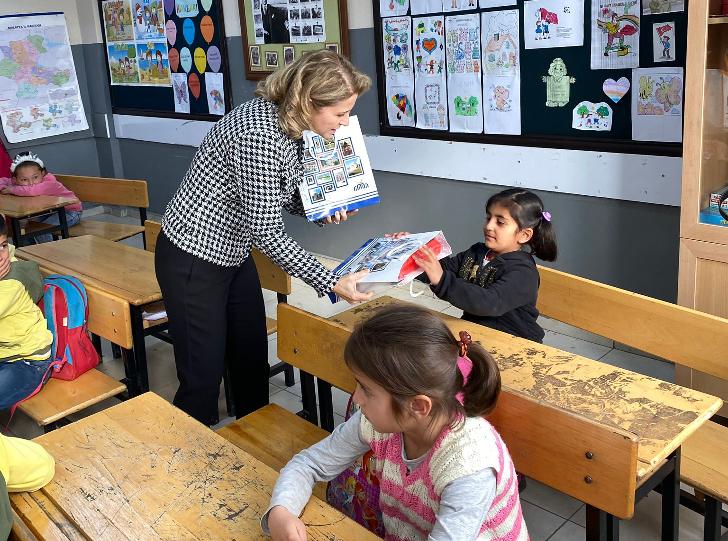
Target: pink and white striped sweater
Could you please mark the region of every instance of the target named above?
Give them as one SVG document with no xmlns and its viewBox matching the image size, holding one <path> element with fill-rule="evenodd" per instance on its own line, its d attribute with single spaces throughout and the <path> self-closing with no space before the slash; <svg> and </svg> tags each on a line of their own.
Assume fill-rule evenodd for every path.
<svg viewBox="0 0 728 541">
<path fill-rule="evenodd" d="M 363 415 L 359 433 L 368 442 L 376 457 L 376 473 L 380 481 L 380 507 L 386 532 L 385 539 L 392 541 L 426 540 L 435 524 L 443 489 L 454 480 L 492 467 L 496 477 L 496 494 L 476 540 L 503 541 L 528 541 L 529 537 L 522 513 L 515 470 L 506 446 L 494 428 L 483 418 L 469 417 L 454 429 L 446 426 L 424 459 L 415 470 L 409 473 L 403 461 L 403 439 L 401 433 L 384 434 L 376 432 L 370 422 Z"/>
</svg>

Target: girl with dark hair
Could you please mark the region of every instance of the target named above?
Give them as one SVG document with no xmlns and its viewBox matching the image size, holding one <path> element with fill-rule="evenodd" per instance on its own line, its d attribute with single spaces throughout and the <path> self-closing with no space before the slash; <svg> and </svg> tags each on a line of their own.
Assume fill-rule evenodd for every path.
<svg viewBox="0 0 728 541">
<path fill-rule="evenodd" d="M 536 304 L 540 279 L 533 255 L 545 261 L 555 261 L 557 254 L 556 240 L 551 216 L 538 196 L 525 189 L 511 188 L 491 196 L 486 203 L 486 218 L 483 228 L 484 242 L 476 243 L 465 251 L 438 261 L 436 256 L 426 245 L 413 255 L 414 260 L 424 271 L 434 293 L 440 298 L 463 310 L 463 319 L 538 342 L 543 340 L 544 332 L 537 323 L 538 313 Z"/>
<path fill-rule="evenodd" d="M 494 408 L 500 389 L 500 374 L 493 358 L 463 331 L 458 342 L 438 315 L 416 305 L 388 307 L 355 328 L 345 347 L 344 357 L 358 384 L 352 398 L 360 409 L 325 439 L 295 456 L 282 471 L 274 489 L 269 509 L 263 517 L 262 526 L 275 539 L 305 539 L 305 527 L 298 517 L 309 498 L 315 482 L 332 479 L 367 451 L 374 452 L 375 473 L 380 485 L 379 506 L 387 539 L 427 540 L 528 540 L 528 534 L 521 510 L 515 471 L 507 449 L 497 432 L 482 416 Z"/>
</svg>

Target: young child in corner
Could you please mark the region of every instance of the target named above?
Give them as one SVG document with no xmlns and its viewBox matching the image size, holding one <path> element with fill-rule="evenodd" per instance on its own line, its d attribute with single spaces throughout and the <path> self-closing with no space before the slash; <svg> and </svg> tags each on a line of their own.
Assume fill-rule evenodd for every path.
<svg viewBox="0 0 728 541">
<path fill-rule="evenodd" d="M 305 540 L 305 526 L 298 517 L 310 497 L 315 482 L 332 479 L 370 449 L 375 455 L 375 474 L 380 481 L 379 505 L 387 539 L 421 541 L 429 539 L 448 540 L 493 540 L 526 541 L 528 534 L 520 504 L 514 467 L 507 449 L 497 432 L 482 416 L 494 408 L 500 389 L 500 374 L 492 357 L 463 331 L 458 342 L 440 317 L 425 308 L 412 305 L 384 308 L 354 330 L 345 347 L 344 359 L 358 382 L 352 400 L 361 408 L 322 441 L 296 455 L 283 469 L 274 488 L 269 508 L 262 520 L 263 529 L 275 540 Z"/>
<path fill-rule="evenodd" d="M 10 167 L 11 173 L 11 178 L 0 178 L 0 193 L 21 196 L 32 196 L 47 195 L 51 196 L 76 197 L 74 193 L 57 180 L 55 176 L 47 172 L 43 162 L 38 156 L 31 152 L 25 152 L 17 154 Z M 66 206 L 66 218 L 69 227 L 78 224 L 81 218 L 82 208 L 81 202 Z M 59 225 L 59 220 L 57 212 L 40 219 L 45 223 Z M 36 243 L 52 241 L 52 235 L 46 234 L 35 237 Z"/>
<path fill-rule="evenodd" d="M 484 242 L 476 243 L 465 251 L 438 261 L 434 253 L 425 246 L 413 255 L 415 261 L 423 270 L 436 296 L 463 310 L 463 319 L 541 343 L 545 333 L 537 323 L 538 313 L 536 306 L 540 279 L 533 255 L 545 261 L 555 261 L 557 254 L 557 246 L 550 213 L 546 211 L 540 198 L 528 190 L 512 187 L 490 197 L 486 205 L 486 217 L 483 229 Z"/>
<path fill-rule="evenodd" d="M 0 410 L 8 409 L 18 402 L 30 396 L 39 390 L 50 375 L 52 335 L 40 309 L 35 303 L 41 298 L 43 291 L 41 274 L 36 263 L 27 261 L 16 261 L 7 239 L 7 231 L 4 217 L 0 216 Z"/>
</svg>

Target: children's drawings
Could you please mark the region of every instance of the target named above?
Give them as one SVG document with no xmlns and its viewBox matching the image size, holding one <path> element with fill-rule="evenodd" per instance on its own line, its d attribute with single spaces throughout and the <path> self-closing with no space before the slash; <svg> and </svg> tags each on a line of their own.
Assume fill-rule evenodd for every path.
<svg viewBox="0 0 728 541">
<path fill-rule="evenodd" d="M 610 78 L 604 81 L 603 86 L 603 91 L 614 103 L 618 103 L 625 94 L 629 91 L 630 85 L 629 79 L 625 77 L 622 77 L 616 81 Z"/>
<path fill-rule="evenodd" d="M 167 44 L 166 40 L 158 43 L 150 42 L 141 44 L 137 42 L 136 49 L 141 84 L 147 85 L 164 86 L 170 86 L 171 82 L 169 65 Z"/>
<path fill-rule="evenodd" d="M 639 66 L 639 40 L 640 16 L 638 0 L 592 0 L 592 7 L 591 69 L 612 69 L 633 68 Z"/>
<path fill-rule="evenodd" d="M 523 24 L 524 30 L 524 41 L 526 49 L 583 46 L 583 40 L 584 0 L 526 0 L 524 4 Z"/>
<path fill-rule="evenodd" d="M 516 0 L 479 0 L 479 8 L 489 8 L 505 6 L 509 6 L 516 5 Z"/>
<path fill-rule="evenodd" d="M 519 39 L 519 10 L 503 10 L 482 13 L 481 28 L 482 28 L 483 86 L 486 105 L 484 112 L 484 132 L 489 133 L 520 135 L 521 131 L 520 102 L 520 62 Z"/>
<path fill-rule="evenodd" d="M 163 3 L 158 0 L 132 0 L 134 12 L 134 32 L 136 40 L 155 40 L 166 39 L 165 28 L 165 19 Z"/>
<path fill-rule="evenodd" d="M 187 75 L 184 73 L 173 73 L 172 75 L 173 97 L 174 95 L 175 112 L 188 114 L 190 111 L 190 104 L 187 80 Z"/>
<path fill-rule="evenodd" d="M 447 12 L 450 11 L 458 11 L 476 9 L 478 8 L 478 0 L 442 0 L 443 7 L 443 11 Z"/>
<path fill-rule="evenodd" d="M 675 42 L 675 23 L 672 21 L 668 22 L 653 23 L 653 58 L 655 62 L 672 62 L 675 60 L 673 46 Z"/>
<path fill-rule="evenodd" d="M 546 83 L 546 101 L 545 105 L 548 107 L 563 107 L 570 101 L 570 85 L 575 82 L 575 78 L 567 74 L 567 67 L 562 58 L 555 58 L 551 63 L 548 70 L 548 75 L 542 77 L 542 81 Z"/>
<path fill-rule="evenodd" d="M 610 131 L 612 124 L 612 109 L 607 103 L 603 102 L 594 103 L 587 101 L 582 101 L 573 109 L 572 120 L 572 128 L 585 131 Z"/>
<path fill-rule="evenodd" d="M 682 11 L 685 9 L 684 0 L 642 0 L 642 13 L 645 15 L 651 15 L 663 13 Z"/>
<path fill-rule="evenodd" d="M 481 71 L 480 18 L 478 14 L 446 16 L 446 44 L 447 78 L 450 132 L 483 133 L 483 123 Z"/>
<path fill-rule="evenodd" d="M 383 34 L 383 45 L 388 118 L 390 126 L 415 126 L 414 96 L 414 79 L 411 48 L 412 40 L 411 31 L 413 22 L 409 16 L 386 18 L 382 20 Z"/>
<path fill-rule="evenodd" d="M 217 73 L 205 72 L 205 86 L 209 113 L 213 115 L 225 115 L 225 100 L 223 78 L 223 73 Z"/>
<path fill-rule="evenodd" d="M 140 79 L 137 62 L 136 48 L 134 42 L 120 42 L 107 44 L 107 55 L 112 85 L 136 85 L 140 83 Z"/>
<path fill-rule="evenodd" d="M 134 38 L 131 10 L 131 6 L 128 0 L 104 0 L 102 3 L 102 9 L 104 20 L 104 27 L 107 42 L 122 41 L 126 41 L 133 40 Z"/>
<path fill-rule="evenodd" d="M 407 0 L 380 0 L 380 16 L 385 17 L 406 15 L 408 11 L 410 2 Z"/>
<path fill-rule="evenodd" d="M 632 91 L 632 138 L 636 140 L 651 141 L 678 142 L 682 141 L 683 89 L 683 68 L 640 68 L 632 70 L 632 82 L 638 86 Z"/>
<path fill-rule="evenodd" d="M 415 99 L 417 123 L 417 128 L 445 130 L 448 128 L 447 113 L 447 94 L 445 64 L 445 49 L 444 18 L 440 16 L 413 18 L 415 79 Z"/>
<path fill-rule="evenodd" d="M 412 15 L 416 15 L 430 13 L 435 13 L 443 11 L 443 0 L 410 0 L 410 7 Z"/>
</svg>

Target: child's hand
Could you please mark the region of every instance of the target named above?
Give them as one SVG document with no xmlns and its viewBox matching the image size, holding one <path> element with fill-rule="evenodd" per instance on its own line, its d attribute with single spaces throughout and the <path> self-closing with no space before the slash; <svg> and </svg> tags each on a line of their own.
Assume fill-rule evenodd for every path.
<svg viewBox="0 0 728 541">
<path fill-rule="evenodd" d="M 384 235 L 385 237 L 386 238 L 399 239 L 405 236 L 411 234 L 408 232 L 396 232 L 394 233 L 389 233 Z"/>
<path fill-rule="evenodd" d="M 0 279 L 4 278 L 8 274 L 10 270 L 10 259 L 9 254 L 7 249 L 0 251 Z"/>
<path fill-rule="evenodd" d="M 306 531 L 304 523 L 284 507 L 279 505 L 272 508 L 268 516 L 268 525 L 273 541 L 306 541 Z"/>
<path fill-rule="evenodd" d="M 0 190 L 0 194 L 10 194 L 11 190 L 10 186 L 6 186 L 1 189 Z"/>
<path fill-rule="evenodd" d="M 415 262 L 427 275 L 431 285 L 435 286 L 438 285 L 444 273 L 435 253 L 430 248 L 425 245 L 412 255 Z"/>
</svg>

